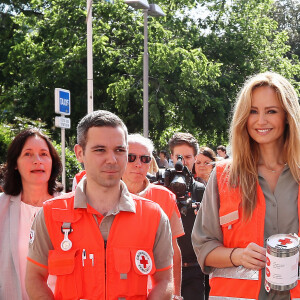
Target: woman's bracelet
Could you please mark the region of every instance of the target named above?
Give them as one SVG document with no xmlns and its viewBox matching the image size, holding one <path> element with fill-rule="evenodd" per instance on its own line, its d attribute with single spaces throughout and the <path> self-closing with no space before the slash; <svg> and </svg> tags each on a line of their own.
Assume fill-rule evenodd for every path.
<svg viewBox="0 0 300 300">
<path fill-rule="evenodd" d="M 177 300 L 183 300 L 185 299 L 181 296 L 177 295 L 173 295 L 172 298 L 172 299 Z"/>
<path fill-rule="evenodd" d="M 231 264 L 235 267 L 240 267 L 236 265 L 235 265 L 232 260 L 232 255 L 235 250 L 239 248 L 238 247 L 234 247 L 236 248 L 233 248 L 229 256 Z"/>
</svg>

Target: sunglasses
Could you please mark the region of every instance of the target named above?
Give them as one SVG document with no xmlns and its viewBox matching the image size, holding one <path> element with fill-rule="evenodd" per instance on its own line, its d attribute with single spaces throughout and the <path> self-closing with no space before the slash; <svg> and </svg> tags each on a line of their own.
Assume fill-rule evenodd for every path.
<svg viewBox="0 0 300 300">
<path fill-rule="evenodd" d="M 143 156 L 139 156 L 141 162 L 146 164 L 150 163 L 151 159 L 151 156 L 145 155 L 141 155 Z M 138 156 L 134 154 L 128 154 L 128 162 L 132 163 L 133 162 L 135 161 Z"/>
</svg>

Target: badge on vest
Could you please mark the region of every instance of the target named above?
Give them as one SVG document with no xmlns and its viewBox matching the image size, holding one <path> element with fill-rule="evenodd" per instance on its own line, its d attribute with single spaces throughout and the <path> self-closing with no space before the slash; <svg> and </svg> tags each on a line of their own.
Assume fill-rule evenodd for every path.
<svg viewBox="0 0 300 300">
<path fill-rule="evenodd" d="M 135 262 L 136 266 L 141 273 L 146 275 L 150 273 L 152 269 L 152 261 L 150 256 L 146 251 L 142 250 L 138 250 L 136 253 L 135 258 Z"/>
<path fill-rule="evenodd" d="M 35 231 L 31 229 L 30 232 L 30 234 L 29 243 L 32 244 L 34 240 L 35 236 Z"/>
<path fill-rule="evenodd" d="M 68 235 L 73 231 L 71 227 L 71 223 L 65 222 L 64 222 L 61 228 L 62 233 L 64 234 L 64 238 L 62 242 L 61 243 L 61 248 L 63 251 L 67 251 L 71 249 L 72 247 L 72 243 L 70 239 L 69 241 Z"/>
</svg>

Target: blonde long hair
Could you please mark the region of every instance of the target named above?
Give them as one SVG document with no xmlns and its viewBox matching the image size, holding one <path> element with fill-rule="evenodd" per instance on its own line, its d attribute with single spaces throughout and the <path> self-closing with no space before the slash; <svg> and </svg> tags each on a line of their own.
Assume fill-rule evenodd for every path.
<svg viewBox="0 0 300 300">
<path fill-rule="evenodd" d="M 228 167 L 229 175 L 229 182 L 231 187 L 239 187 L 242 195 L 242 201 L 243 215 L 247 220 L 251 217 L 256 205 L 257 201 L 256 193 L 258 177 L 257 165 L 259 158 L 259 149 L 258 145 L 249 135 L 247 129 L 247 120 L 250 112 L 252 95 L 254 89 L 262 86 L 268 86 L 272 88 L 276 91 L 279 100 L 286 114 L 287 122 L 284 135 L 283 160 L 288 163 L 292 174 L 298 183 L 300 179 L 300 108 L 297 95 L 291 84 L 283 77 L 277 73 L 269 72 L 264 72 L 256 75 L 248 79 L 245 83 L 238 96 L 234 107 L 232 120 L 230 128 L 230 136 L 232 151 L 232 161 Z"/>
</svg>

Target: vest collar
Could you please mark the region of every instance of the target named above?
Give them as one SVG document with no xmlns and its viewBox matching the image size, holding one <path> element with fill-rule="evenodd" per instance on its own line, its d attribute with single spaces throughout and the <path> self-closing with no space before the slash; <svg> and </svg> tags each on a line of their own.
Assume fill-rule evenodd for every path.
<svg viewBox="0 0 300 300">
<path fill-rule="evenodd" d="M 147 177 L 146 179 L 145 177 L 143 184 L 144 182 L 145 189 L 140 192 L 135 194 L 141 197 L 144 197 L 145 193 L 146 194 L 150 187 L 150 182 Z"/>
<path fill-rule="evenodd" d="M 134 213 L 136 212 L 136 208 L 135 203 L 126 186 L 124 182 L 120 181 L 121 194 L 119 203 L 118 203 L 117 207 L 116 207 L 110 212 L 107 214 L 115 214 L 121 211 L 133 212 Z M 84 177 L 78 184 L 75 191 L 74 204 L 74 208 L 82 208 L 86 209 L 87 207 L 87 198 L 85 193 L 86 185 L 86 178 Z"/>
</svg>

